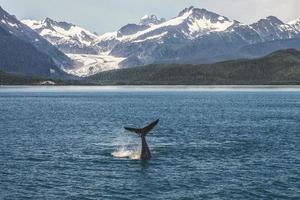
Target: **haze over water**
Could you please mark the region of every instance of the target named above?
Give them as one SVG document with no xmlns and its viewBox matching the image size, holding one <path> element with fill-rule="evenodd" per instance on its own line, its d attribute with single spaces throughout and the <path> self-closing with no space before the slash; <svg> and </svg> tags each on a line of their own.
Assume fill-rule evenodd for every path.
<svg viewBox="0 0 300 200">
<path fill-rule="evenodd" d="M 9 87 L 0 89 L 0 199 L 154 199 L 297 199 L 300 195 L 300 90 L 296 89 L 287 90 L 259 89 L 203 89 L 188 88 L 184 89 L 164 88 L 113 88 L 92 87 L 88 89 L 84 87 L 33 87 L 19 88 Z M 147 138 L 153 157 L 149 162 L 140 162 L 135 156 L 139 146 L 139 139 L 136 135 L 123 131 L 123 125 L 142 126 L 159 117 L 160 123 Z"/>
</svg>

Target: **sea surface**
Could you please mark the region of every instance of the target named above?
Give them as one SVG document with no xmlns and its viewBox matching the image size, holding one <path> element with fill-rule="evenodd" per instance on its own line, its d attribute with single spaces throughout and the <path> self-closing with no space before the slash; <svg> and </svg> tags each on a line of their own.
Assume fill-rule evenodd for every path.
<svg viewBox="0 0 300 200">
<path fill-rule="evenodd" d="M 161 200 L 170 199 L 186 200 L 191 199 L 300 199 L 300 90 L 296 88 L 288 89 L 243 88 L 151 87 L 0 87 L 0 199 L 106 199 L 157 199 Z M 145 162 L 139 160 L 140 139 L 134 133 L 126 132 L 124 126 L 141 127 L 158 118 L 161 123 L 146 137 L 154 158 Z"/>
</svg>

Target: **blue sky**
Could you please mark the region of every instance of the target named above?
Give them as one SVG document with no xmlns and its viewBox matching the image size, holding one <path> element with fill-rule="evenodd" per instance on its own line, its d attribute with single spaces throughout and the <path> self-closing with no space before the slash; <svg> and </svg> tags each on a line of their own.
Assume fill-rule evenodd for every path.
<svg viewBox="0 0 300 200">
<path fill-rule="evenodd" d="M 128 23 L 138 22 L 140 18 L 146 14 L 154 14 L 160 17 L 171 18 L 175 16 L 183 9 L 192 5 L 201 8 L 205 8 L 209 10 L 236 20 L 246 23 L 250 23 L 263 17 L 274 15 L 286 22 L 295 19 L 300 18 L 300 11 L 299 13 L 300 4 L 300 0 L 0 0 L 0 5 L 12 14 L 16 15 L 20 19 L 41 19 L 48 17 L 61 21 L 67 21 L 81 26 L 91 31 L 95 31 L 100 34 L 105 32 L 117 30 L 122 26 Z"/>
</svg>

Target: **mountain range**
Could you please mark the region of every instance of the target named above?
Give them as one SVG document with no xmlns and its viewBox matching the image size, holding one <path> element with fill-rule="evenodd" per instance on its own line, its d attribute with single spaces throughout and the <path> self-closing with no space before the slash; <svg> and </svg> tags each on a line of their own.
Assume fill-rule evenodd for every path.
<svg viewBox="0 0 300 200">
<path fill-rule="evenodd" d="M 130 23 L 113 32 L 99 35 L 68 22 L 58 22 L 49 18 L 40 21 L 34 20 L 22 20 L 21 22 L 1 8 L 0 13 L 0 38 L 3 51 L 8 48 L 0 57 L 7 57 L 1 61 L 0 70 L 24 73 L 30 72 L 34 74 L 42 68 L 45 72 L 38 74 L 48 76 L 55 72 L 64 73 L 80 76 L 89 76 L 103 71 L 126 68 L 137 66 L 162 63 L 172 63 L 199 64 L 212 63 L 231 59 L 250 58 L 258 58 L 277 50 L 291 48 L 300 49 L 300 19 L 285 23 L 273 16 L 266 17 L 252 24 L 245 24 L 210 11 L 193 7 L 189 7 L 179 12 L 177 16 L 168 20 L 152 15 L 146 15 L 137 23 Z M 18 43 L 18 45 L 10 46 L 6 36 Z M 15 66 L 9 66 L 11 55 L 20 59 L 14 59 Z M 22 56 L 41 59 L 21 59 Z M 29 50 L 24 54 L 24 48 Z M 32 55 L 25 54 L 32 51 Z"/>
<path fill-rule="evenodd" d="M 103 72 L 87 77 L 82 78 L 79 80 L 64 80 L 52 79 L 34 76 L 28 76 L 12 73 L 8 73 L 0 71 L 0 85 L 21 85 L 25 84 L 30 85 L 51 84 L 66 85 L 300 85 L 300 51 L 293 49 L 280 50 L 258 59 L 244 59 L 234 60 L 210 64 L 190 65 L 192 64 L 153 64 L 144 66 L 113 70 Z"/>
<path fill-rule="evenodd" d="M 291 48 L 300 48 L 300 20 L 296 20 L 289 23 L 285 23 L 273 16 L 267 17 L 249 25 L 228 18 L 210 11 L 193 7 L 183 9 L 176 17 L 169 20 L 163 18 L 159 18 L 154 15 L 145 15 L 138 24 L 133 23 L 127 24 L 116 31 L 98 36 L 86 30 L 65 22 L 58 22 L 48 19 L 41 21 L 24 20 L 23 22 L 39 33 L 54 45 L 64 52 L 79 63 L 83 63 L 68 72 L 76 75 L 85 76 L 112 69 L 125 68 L 156 63 L 188 63 L 192 64 L 211 63 L 230 59 L 245 58 L 254 58 L 259 57 L 280 49 Z"/>
<path fill-rule="evenodd" d="M 145 66 L 114 70 L 103 72 L 84 78 L 82 81 L 87 84 L 104 85 L 300 85 L 300 52 L 293 49 L 287 49 L 274 52 L 261 58 L 255 59 L 243 59 L 227 61 L 211 64 L 202 64 L 198 65 L 184 64 L 153 64 Z"/>
</svg>

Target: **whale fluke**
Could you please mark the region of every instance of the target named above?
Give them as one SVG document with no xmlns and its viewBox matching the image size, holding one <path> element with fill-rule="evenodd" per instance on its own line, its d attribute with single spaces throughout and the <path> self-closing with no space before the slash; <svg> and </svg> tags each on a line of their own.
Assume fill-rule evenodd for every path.
<svg viewBox="0 0 300 200">
<path fill-rule="evenodd" d="M 142 143 L 142 148 L 140 158 L 142 160 L 149 160 L 151 158 L 151 154 L 146 141 L 145 136 L 158 124 L 159 120 L 158 118 L 157 120 L 151 123 L 143 128 L 139 128 L 123 127 L 127 130 L 136 133 L 141 137 Z"/>
<path fill-rule="evenodd" d="M 158 124 L 159 120 L 158 118 L 157 120 L 151 123 L 143 128 L 136 128 L 124 127 L 126 130 L 137 133 L 140 136 L 144 136 L 149 132 Z"/>
</svg>

